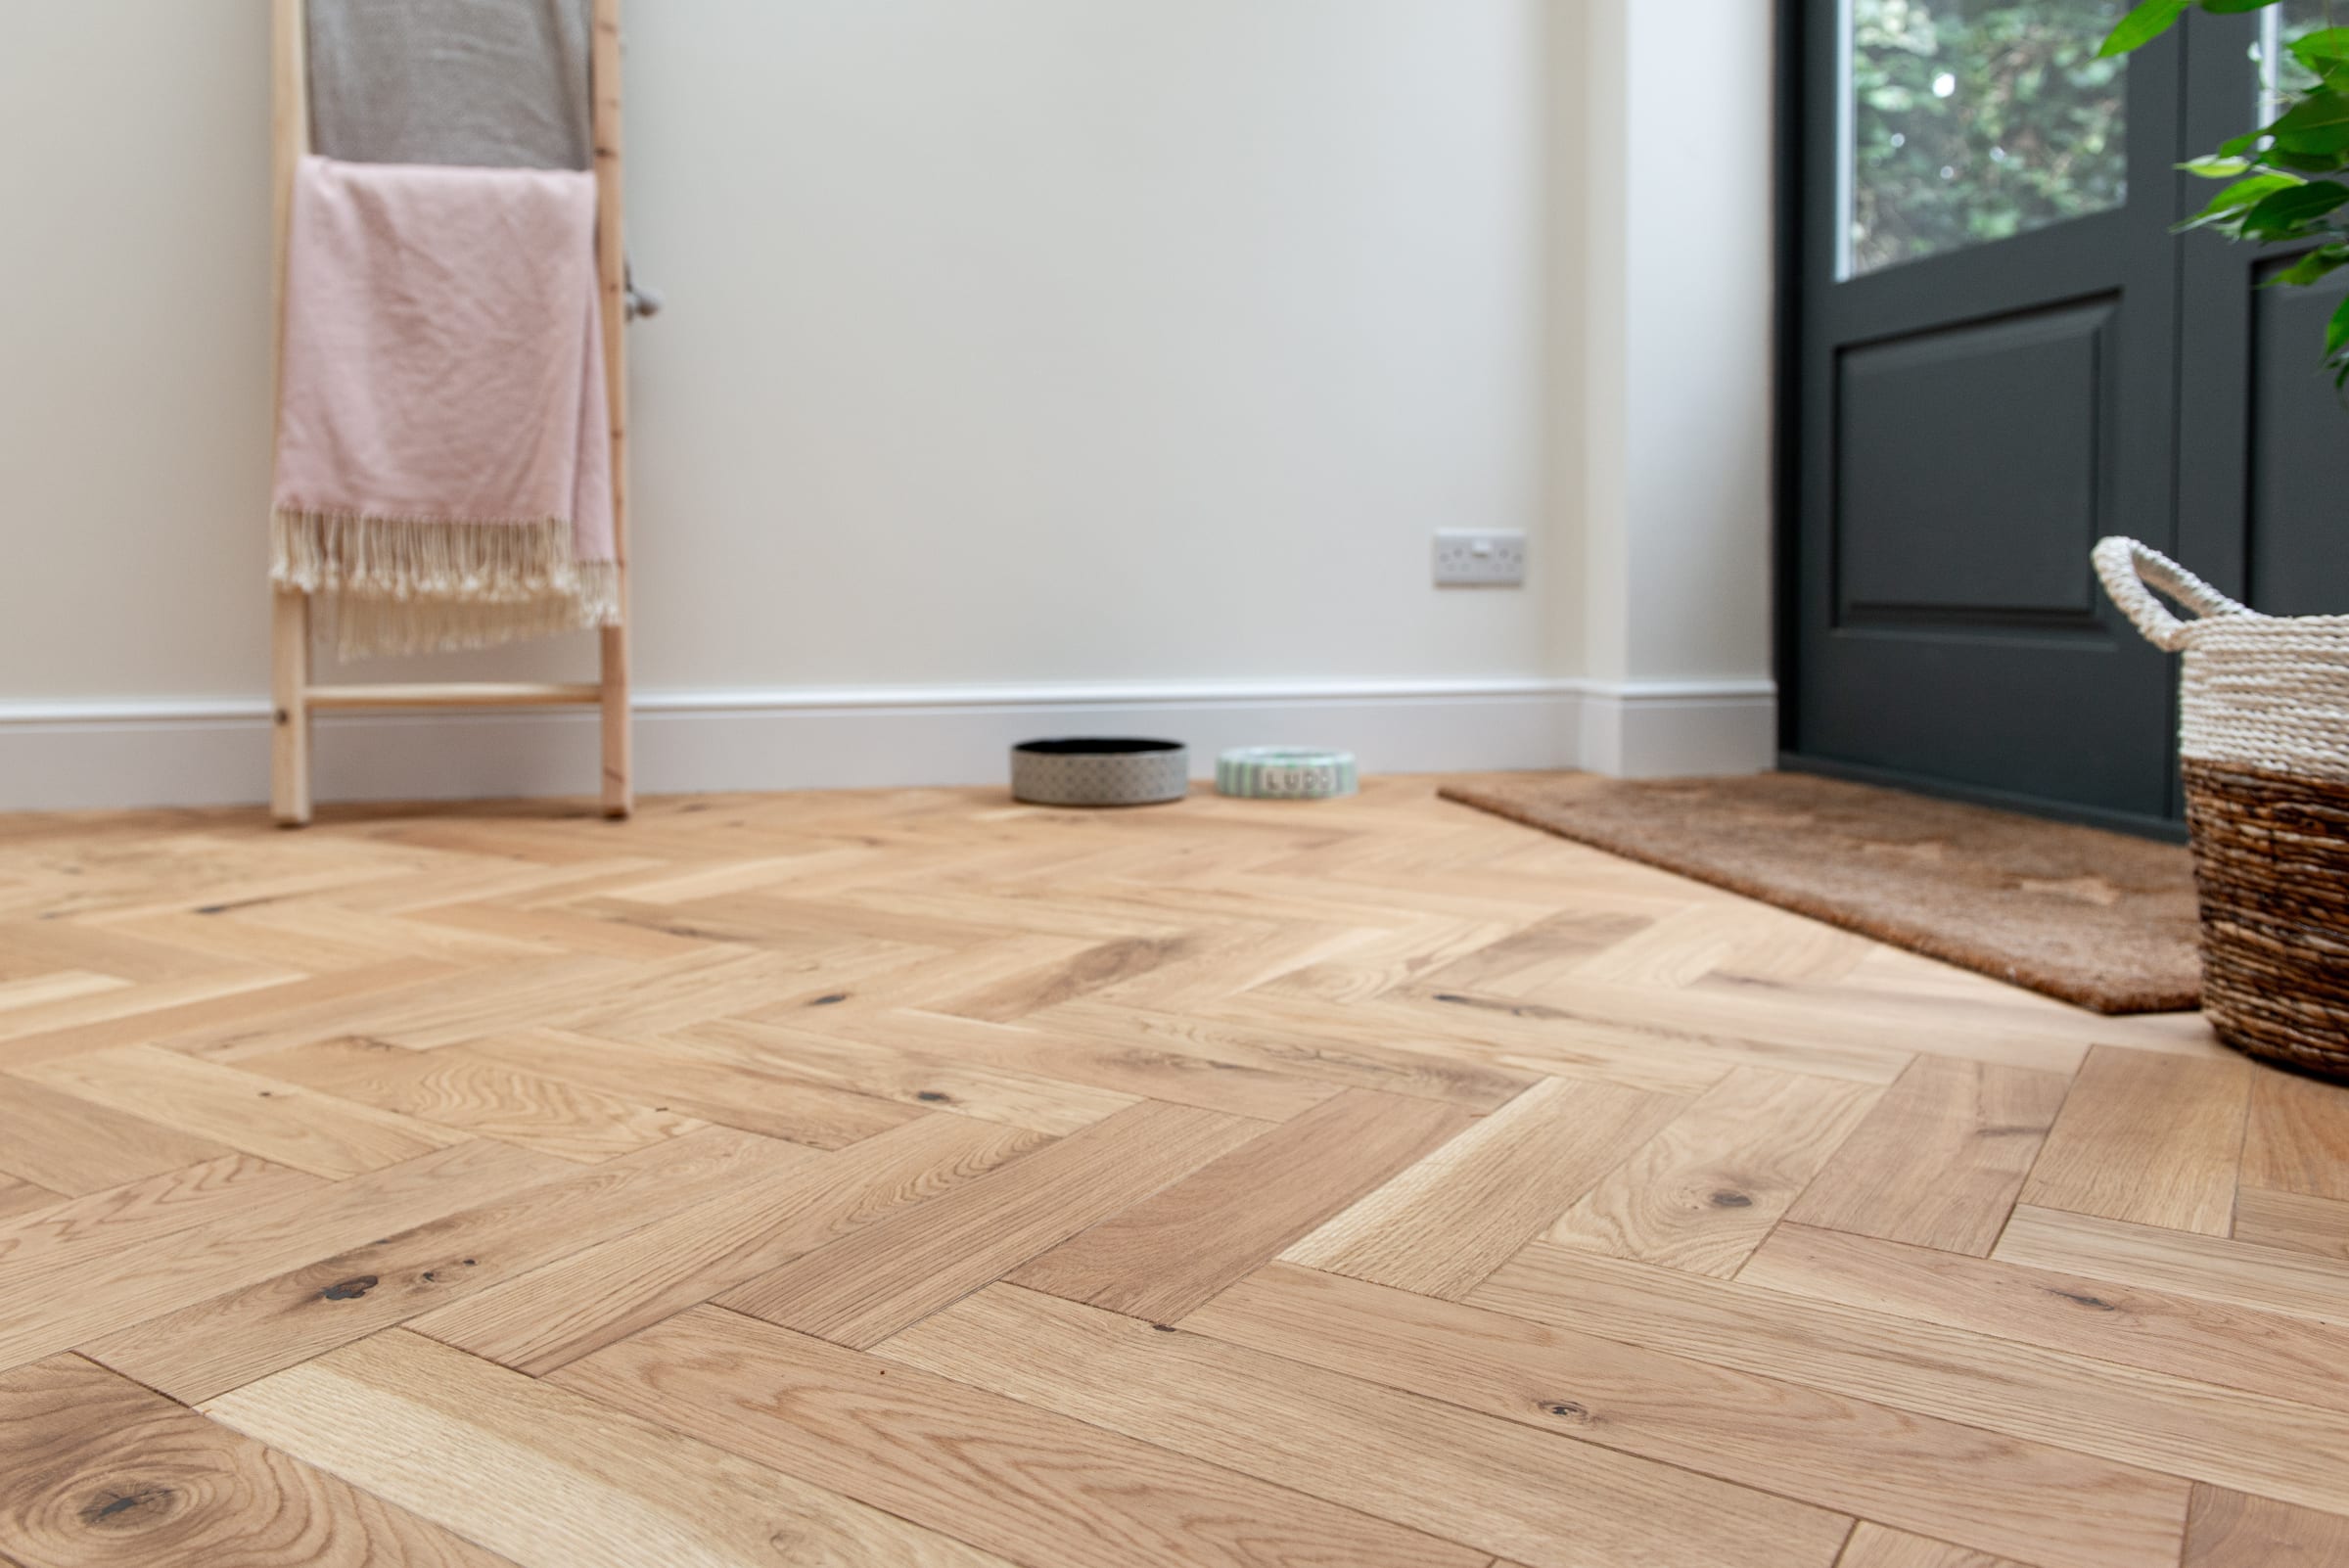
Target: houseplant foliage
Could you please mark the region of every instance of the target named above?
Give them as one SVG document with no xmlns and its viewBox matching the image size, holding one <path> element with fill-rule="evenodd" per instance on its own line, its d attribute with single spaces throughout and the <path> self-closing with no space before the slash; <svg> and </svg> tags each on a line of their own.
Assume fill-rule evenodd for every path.
<svg viewBox="0 0 2349 1568">
<path fill-rule="evenodd" d="M 2278 118 L 2183 166 L 2197 176 L 2227 182 L 2188 228 L 2212 228 L 2234 239 L 2256 243 L 2304 243 L 2313 246 L 2268 282 L 2269 286 L 2308 286 L 2349 263 L 2349 186 L 2337 177 L 2349 172 L 2349 27 L 2326 26 L 2298 37 L 2287 48 L 2312 81 Z M 2266 9 L 2281 0 L 2144 0 L 2115 27 L 2100 51 L 2108 57 L 2130 53 L 2164 33 L 2195 5 L 2210 14 L 2239 14 Z M 2338 387 L 2349 385 L 2349 297 L 2328 322 L 2325 356 Z"/>
</svg>

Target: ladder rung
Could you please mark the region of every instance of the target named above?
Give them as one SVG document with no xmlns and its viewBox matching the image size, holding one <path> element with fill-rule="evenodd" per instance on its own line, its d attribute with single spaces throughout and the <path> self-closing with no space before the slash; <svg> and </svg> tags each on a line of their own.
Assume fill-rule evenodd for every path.
<svg viewBox="0 0 2349 1568">
<path fill-rule="evenodd" d="M 314 710 L 527 707 L 593 705 L 601 703 L 604 689 L 596 683 L 440 683 L 310 686 L 303 692 L 308 706 Z"/>
</svg>

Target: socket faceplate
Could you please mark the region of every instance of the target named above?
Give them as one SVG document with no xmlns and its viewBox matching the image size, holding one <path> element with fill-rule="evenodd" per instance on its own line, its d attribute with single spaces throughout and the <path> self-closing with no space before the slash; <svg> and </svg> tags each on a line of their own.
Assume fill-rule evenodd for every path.
<svg viewBox="0 0 2349 1568">
<path fill-rule="evenodd" d="M 1434 582 L 1440 586 L 1522 586 L 1526 571 L 1526 536 L 1521 530 L 1437 530 L 1434 539 Z"/>
</svg>

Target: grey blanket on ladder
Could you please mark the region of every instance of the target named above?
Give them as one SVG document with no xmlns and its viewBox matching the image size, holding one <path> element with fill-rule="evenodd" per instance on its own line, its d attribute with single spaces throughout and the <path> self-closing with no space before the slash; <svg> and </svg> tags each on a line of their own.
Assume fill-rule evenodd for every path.
<svg viewBox="0 0 2349 1568">
<path fill-rule="evenodd" d="M 325 157 L 345 161 L 585 169 L 592 163 L 591 0 L 307 0 L 312 146 Z"/>
</svg>

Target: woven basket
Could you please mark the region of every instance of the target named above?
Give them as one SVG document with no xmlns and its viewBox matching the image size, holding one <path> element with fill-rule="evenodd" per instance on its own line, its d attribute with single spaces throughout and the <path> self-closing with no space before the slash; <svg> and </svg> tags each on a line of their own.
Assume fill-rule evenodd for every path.
<svg viewBox="0 0 2349 1568">
<path fill-rule="evenodd" d="M 2227 597 L 2159 553 L 2128 538 L 2106 538 L 2095 549 L 2096 568 L 2113 601 L 2156 647 L 2184 654 L 2181 749 L 2202 918 L 2205 1012 L 2221 1039 L 2244 1053 L 2331 1077 L 2349 1080 L 2349 616 L 2282 618 L 2260 615 Z M 2196 617 L 2183 622 L 2148 591 L 2150 583 Z"/>
</svg>

